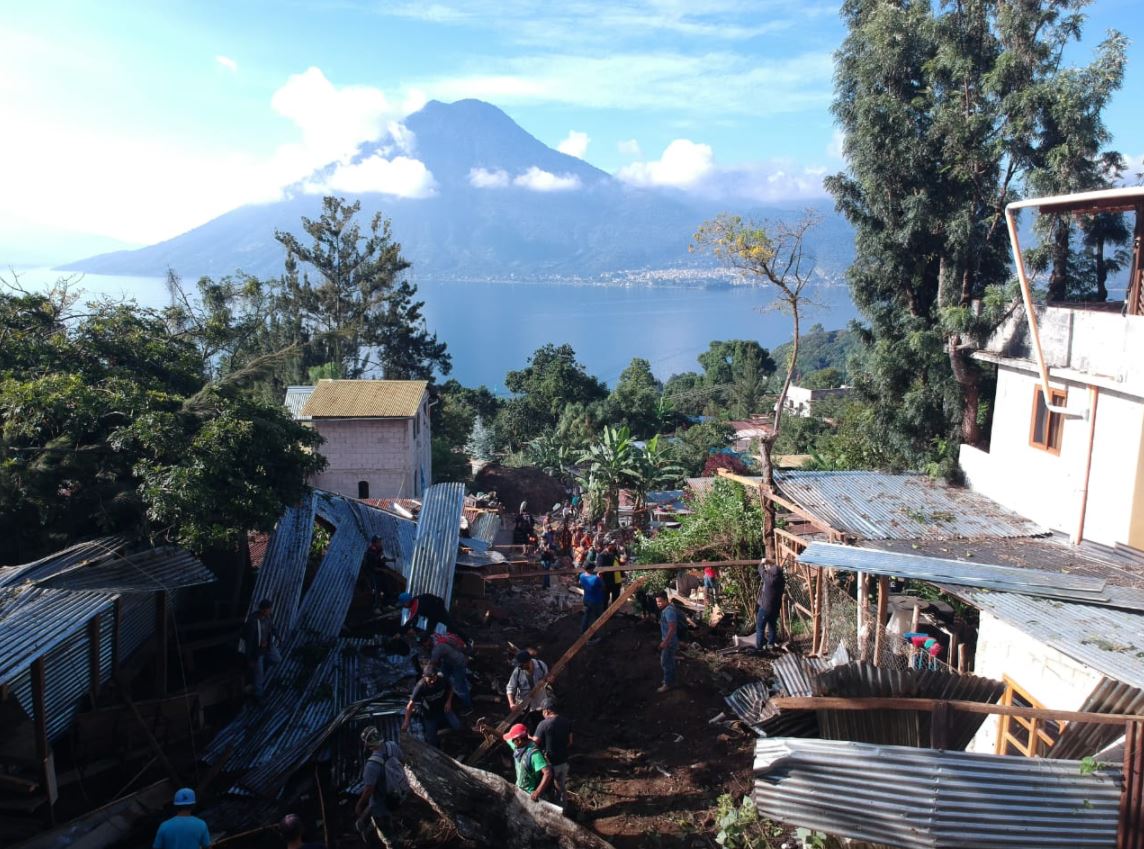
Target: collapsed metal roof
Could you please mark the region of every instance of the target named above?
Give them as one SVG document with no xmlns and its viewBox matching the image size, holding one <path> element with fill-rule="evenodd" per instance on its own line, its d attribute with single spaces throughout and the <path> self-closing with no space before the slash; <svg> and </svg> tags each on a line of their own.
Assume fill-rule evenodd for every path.
<svg viewBox="0 0 1144 849">
<path fill-rule="evenodd" d="M 98 589 L 122 592 L 146 592 L 167 591 L 214 582 L 217 578 L 199 560 L 183 549 L 167 546 L 143 551 L 128 555 L 108 558 L 94 563 L 80 563 L 36 582 L 39 587 L 76 590 Z"/>
<path fill-rule="evenodd" d="M 838 531 L 864 539 L 928 539 L 1030 537 L 1047 534 L 1046 530 L 984 496 L 968 489 L 955 487 L 921 474 L 888 474 L 868 471 L 820 472 L 792 470 L 775 472 L 776 485 L 781 494 Z"/>
<path fill-rule="evenodd" d="M 1011 849 L 1059 847 L 1063 849 L 1110 849 L 1116 842 L 1120 796 L 1119 768 L 1086 770 L 1079 761 L 1035 759 L 837 741 L 778 738 L 757 741 L 753 800 L 762 816 L 835 835 L 905 849 Z"/>
<path fill-rule="evenodd" d="M 281 632 L 283 661 L 268 674 L 265 701 L 248 705 L 214 738 L 203 758 L 209 763 L 223 762 L 223 770 L 238 775 L 230 791 L 238 794 L 273 795 L 291 772 L 312 755 L 328 728 L 348 706 L 393 686 L 401 678 L 415 674 L 408 656 L 374 657 L 365 641 L 337 639 L 350 607 L 366 548 L 374 535 L 381 537 L 384 551 L 407 579 L 411 592 L 434 592 L 449 602 L 457 558 L 463 494 L 462 484 L 437 484 L 427 490 L 418 523 L 354 499 L 321 491 L 284 514 L 272 536 L 251 603 L 265 596 L 275 602 L 274 618 Z M 325 553 L 303 594 L 316 515 L 335 527 Z"/>
<path fill-rule="evenodd" d="M 947 559 L 821 542 L 812 542 L 797 558 L 803 564 L 905 578 L 939 584 L 1018 593 L 1065 601 L 1133 608 L 1144 611 L 1144 592 L 1126 588 L 1108 586 L 1106 581 L 1100 578 L 1025 568 Z"/>
<path fill-rule="evenodd" d="M 1002 681 L 938 670 L 897 669 L 858 662 L 835 666 L 824 660 L 787 655 L 774 663 L 775 690 L 778 695 L 797 697 L 902 697 L 962 701 L 995 702 L 1004 690 Z M 810 737 L 928 748 L 931 741 L 931 717 L 929 711 L 855 711 L 778 709 L 772 701 L 769 689 L 760 681 L 737 689 L 725 701 L 760 737 Z M 956 712 L 949 717 L 947 744 L 950 749 L 965 749 L 986 718 L 983 714 Z"/>
<path fill-rule="evenodd" d="M 1064 727 L 1057 740 L 1048 751 L 1047 758 L 1075 759 L 1094 755 L 1124 737 L 1124 726 L 1077 722 L 1069 722 Z M 1078 710 L 1082 712 L 1139 715 L 1144 713 L 1144 690 L 1104 677 Z"/>
<path fill-rule="evenodd" d="M 0 686 L 9 683 L 16 675 L 25 670 L 37 659 L 48 654 L 78 632 L 82 631 L 93 617 L 110 610 L 116 598 L 115 594 L 95 592 L 72 592 L 23 586 L 15 588 L 0 589 Z"/>
<path fill-rule="evenodd" d="M 110 536 L 81 542 L 32 562 L 0 569 L 0 586 L 12 586 L 24 582 L 32 582 L 48 577 L 77 564 L 90 561 L 97 562 L 112 556 L 125 545 L 126 539 L 120 536 Z"/>
</svg>

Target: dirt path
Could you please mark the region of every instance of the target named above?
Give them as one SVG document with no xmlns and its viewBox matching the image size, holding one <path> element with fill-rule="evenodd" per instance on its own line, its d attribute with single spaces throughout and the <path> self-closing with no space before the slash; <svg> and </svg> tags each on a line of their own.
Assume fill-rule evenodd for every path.
<svg viewBox="0 0 1144 849">
<path fill-rule="evenodd" d="M 562 713 L 573 720 L 575 737 L 570 777 L 571 815 L 596 831 L 620 849 L 655 846 L 686 847 L 711 845 L 696 832 L 710 832 L 717 798 L 727 792 L 738 800 L 749 791 L 754 738 L 708 721 L 727 710 L 722 698 L 737 686 L 767 674 L 770 665 L 764 660 L 737 655 L 720 657 L 713 649 L 729 642 L 728 633 L 689 632 L 679 657 L 679 687 L 663 695 L 655 692 L 660 683 L 657 623 L 624 612 L 607 624 L 602 641 L 584 648 L 558 680 L 555 689 Z M 572 612 L 541 628 L 528 622 L 540 593 L 535 590 L 523 593 L 504 592 L 499 600 L 510 617 L 479 636 L 479 641 L 530 647 L 551 665 L 579 634 L 579 617 Z M 488 653 L 474 664 L 485 682 L 506 679 L 510 666 L 506 653 L 502 659 Z M 512 774 L 507 749 L 497 749 L 480 765 L 507 777 Z M 503 708 L 483 711 L 491 721 L 503 717 Z"/>
</svg>

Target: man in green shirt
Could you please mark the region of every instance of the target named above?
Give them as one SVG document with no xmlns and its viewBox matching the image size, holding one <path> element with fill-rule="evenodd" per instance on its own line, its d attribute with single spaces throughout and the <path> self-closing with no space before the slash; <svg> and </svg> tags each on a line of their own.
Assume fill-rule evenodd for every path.
<svg viewBox="0 0 1144 849">
<path fill-rule="evenodd" d="M 532 801 L 538 801 L 552 782 L 552 769 L 544 755 L 533 741 L 529 738 L 527 726 L 518 722 L 502 737 L 512 749 L 516 775 L 516 787 L 530 794 Z"/>
</svg>

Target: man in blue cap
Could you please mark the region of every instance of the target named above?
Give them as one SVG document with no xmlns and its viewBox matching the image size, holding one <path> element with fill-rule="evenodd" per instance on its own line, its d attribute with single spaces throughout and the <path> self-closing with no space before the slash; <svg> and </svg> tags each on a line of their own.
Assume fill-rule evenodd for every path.
<svg viewBox="0 0 1144 849">
<path fill-rule="evenodd" d="M 195 790 L 188 788 L 180 788 L 175 794 L 173 802 L 177 814 L 160 824 L 153 843 L 153 849 L 209 849 L 211 842 L 207 824 L 201 819 L 192 815 L 192 810 L 196 803 Z"/>
</svg>

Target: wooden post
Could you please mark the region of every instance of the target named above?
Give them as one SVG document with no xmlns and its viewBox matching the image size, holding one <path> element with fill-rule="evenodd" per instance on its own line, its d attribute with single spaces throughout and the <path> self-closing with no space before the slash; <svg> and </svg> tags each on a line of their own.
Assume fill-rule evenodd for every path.
<svg viewBox="0 0 1144 849">
<path fill-rule="evenodd" d="M 546 676 L 534 688 L 531 695 L 514 709 L 509 714 L 497 727 L 494 735 L 488 738 L 466 759 L 466 763 L 475 764 L 500 740 L 501 736 L 522 715 L 530 709 L 533 695 L 543 692 L 567 666 L 575 656 L 615 613 L 621 609 L 646 579 L 642 577 L 634 580 L 626 586 L 618 597 L 601 615 L 564 653 L 550 668 Z"/>
<path fill-rule="evenodd" d="M 883 639 L 884 630 L 886 625 L 886 618 L 888 606 L 889 582 L 888 576 L 879 576 L 878 583 L 877 618 L 875 625 L 875 632 L 874 655 L 873 662 L 876 667 L 880 666 L 882 655 L 884 650 Z"/>
<path fill-rule="evenodd" d="M 155 736 L 130 695 L 124 681 L 117 681 L 119 694 L 130 710 L 144 734 L 149 745 L 165 768 L 175 787 L 182 786 L 182 782 L 177 772 L 171 762 L 167 757 L 165 750 Z"/>
<path fill-rule="evenodd" d="M 167 695 L 168 615 L 168 595 L 166 591 L 161 590 L 156 593 L 156 658 L 156 694 L 159 699 Z"/>
<path fill-rule="evenodd" d="M 967 647 L 965 643 L 963 643 L 958 646 L 958 660 L 957 664 L 958 672 L 965 675 L 968 671 L 967 660 Z"/>
<path fill-rule="evenodd" d="M 1123 767 L 1123 780 L 1119 811 L 1119 821 L 1116 848 L 1121 849 L 1144 849 L 1144 725 L 1139 722 L 1128 722 L 1125 728 Z"/>
<path fill-rule="evenodd" d="M 917 633 L 920 620 L 920 605 L 915 602 L 913 608 L 911 620 L 911 632 Z M 915 663 L 918 652 L 917 648 L 911 640 L 909 651 L 909 668 L 915 668 Z"/>
<path fill-rule="evenodd" d="M 935 704 L 931 713 L 931 748 L 937 750 L 945 750 L 948 746 L 948 739 L 950 712 L 948 702 L 940 701 Z"/>
<path fill-rule="evenodd" d="M 822 569 L 817 569 L 815 573 L 813 584 L 813 590 L 811 599 L 812 607 L 812 635 L 811 652 L 812 656 L 816 656 L 819 652 L 819 644 L 821 628 L 821 619 Z"/>
<path fill-rule="evenodd" d="M 951 669 L 957 669 L 957 659 L 960 646 L 956 631 L 950 630 L 950 643 L 947 652 L 947 666 Z"/>
<path fill-rule="evenodd" d="M 820 582 L 821 606 L 821 637 L 820 654 L 830 654 L 829 642 L 830 638 L 830 598 L 828 574 L 826 569 L 822 569 Z"/>
<path fill-rule="evenodd" d="M 30 672 L 33 706 L 33 718 L 36 750 L 41 774 L 41 785 L 46 793 L 51 824 L 55 825 L 54 804 L 58 794 L 55 778 L 54 764 L 48 738 L 45 699 L 45 680 L 44 661 L 41 656 L 33 662 Z"/>
<path fill-rule="evenodd" d="M 860 570 L 857 574 L 857 635 L 856 633 L 858 652 L 860 661 L 865 662 L 868 656 L 868 635 L 867 630 L 868 618 L 868 575 Z"/>
<path fill-rule="evenodd" d="M 100 682 L 100 629 L 101 617 L 97 613 L 88 623 L 89 655 L 89 696 L 92 707 L 97 704 Z"/>
</svg>

